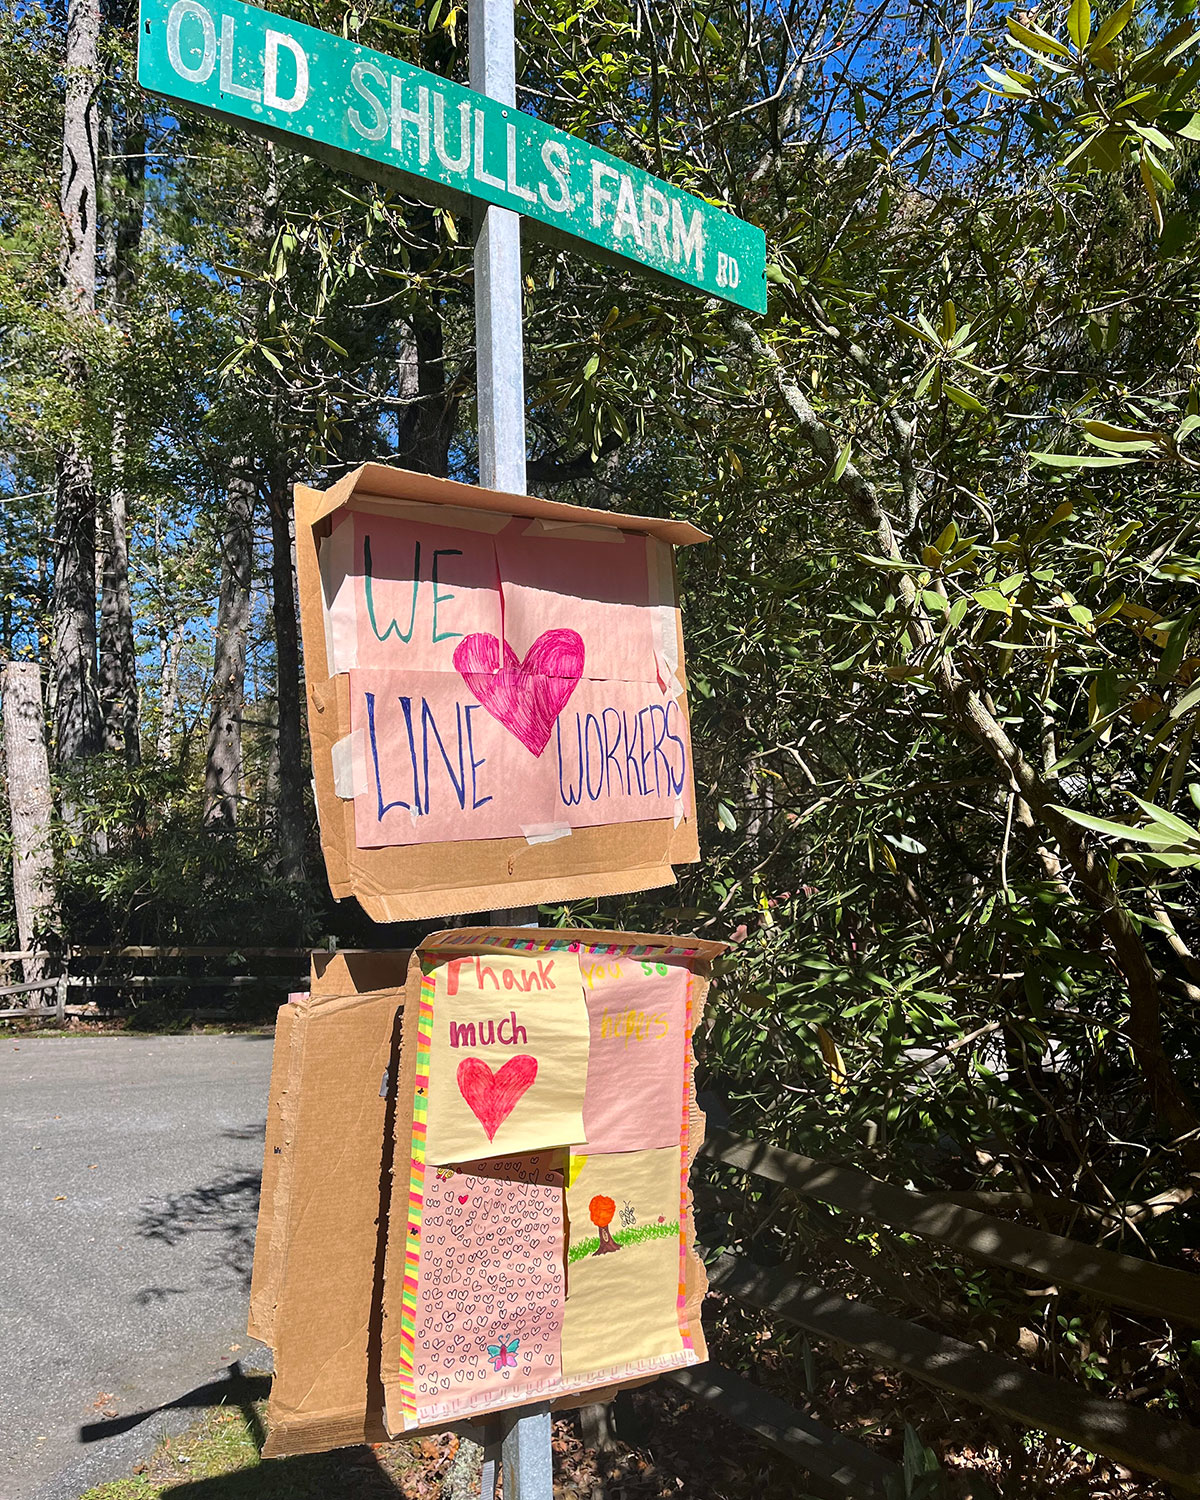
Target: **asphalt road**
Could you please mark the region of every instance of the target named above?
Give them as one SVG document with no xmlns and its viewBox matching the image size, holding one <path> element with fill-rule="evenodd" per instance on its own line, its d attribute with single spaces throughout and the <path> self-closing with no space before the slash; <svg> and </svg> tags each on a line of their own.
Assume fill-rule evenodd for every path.
<svg viewBox="0 0 1200 1500">
<path fill-rule="evenodd" d="M 141 1039 L 114 1037 L 0 1040 L 0 1348 L 0 1500 L 72 1500 L 90 1486 L 122 1473 L 153 1448 L 161 1432 L 186 1427 L 213 1397 L 203 1386 L 230 1381 L 236 1361 L 249 1370 L 269 1368 L 269 1355 L 245 1335 L 271 1049 L 269 1037 L 202 1036 Z"/>
</svg>

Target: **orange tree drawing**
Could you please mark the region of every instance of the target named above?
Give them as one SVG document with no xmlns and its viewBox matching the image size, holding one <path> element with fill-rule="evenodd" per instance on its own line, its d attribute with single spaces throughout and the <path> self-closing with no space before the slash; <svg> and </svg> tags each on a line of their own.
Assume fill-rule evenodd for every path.
<svg viewBox="0 0 1200 1500">
<path fill-rule="evenodd" d="M 621 1248 L 614 1239 L 609 1228 L 616 1210 L 615 1200 L 607 1196 L 597 1195 L 590 1200 L 589 1213 L 591 1220 L 599 1232 L 599 1244 L 595 1254 L 615 1252 Z"/>
</svg>

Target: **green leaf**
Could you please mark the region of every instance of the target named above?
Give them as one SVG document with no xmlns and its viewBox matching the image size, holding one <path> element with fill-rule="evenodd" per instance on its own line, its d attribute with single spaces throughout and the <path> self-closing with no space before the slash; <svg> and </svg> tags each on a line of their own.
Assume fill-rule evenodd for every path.
<svg viewBox="0 0 1200 1500">
<path fill-rule="evenodd" d="M 848 439 L 839 454 L 831 473 L 831 478 L 835 483 L 845 471 L 851 457 L 852 440 Z"/>
<path fill-rule="evenodd" d="M 781 286 L 786 286 L 790 284 L 782 269 L 779 265 L 773 263 L 767 265 L 765 271 L 765 276 L 768 281 Z"/>
<path fill-rule="evenodd" d="M 1111 467 L 1120 466 L 1138 461 L 1131 457 L 1058 454 L 1033 450 L 1030 454 L 1031 461 L 1050 467 L 1066 469 Z"/>
<path fill-rule="evenodd" d="M 1118 446 L 1124 445 L 1134 449 L 1137 445 L 1151 446 L 1164 435 L 1160 430 L 1126 428 L 1095 420 L 1087 420 L 1080 423 L 1087 436 Z"/>
<path fill-rule="evenodd" d="M 1067 22 L 1068 33 L 1081 53 L 1087 49 L 1091 33 L 1091 9 L 1089 0 L 1072 0 L 1068 13 Z"/>
<path fill-rule="evenodd" d="M 990 611 L 1007 615 L 1011 613 L 1012 603 L 1008 597 L 996 590 L 986 589 L 975 593 L 972 597 L 984 608 Z"/>
<path fill-rule="evenodd" d="M 1157 832 L 1136 828 L 1058 805 L 1051 804 L 1052 809 L 1075 824 L 1109 837 L 1142 842 L 1159 847 L 1167 847 L 1176 841 Z"/>
<path fill-rule="evenodd" d="M 1007 21 L 1007 29 L 1010 36 L 1027 50 L 1046 52 L 1065 59 L 1070 59 L 1070 49 L 1035 26 L 1026 26 L 1010 17 Z"/>
<path fill-rule="evenodd" d="M 943 390 L 952 402 L 969 413 L 980 414 L 985 413 L 986 409 L 980 401 L 967 391 L 948 382 L 943 379 Z"/>
<path fill-rule="evenodd" d="M 1172 706 L 1169 717 L 1173 721 L 1180 718 L 1200 703 L 1200 686 L 1188 692 Z"/>
<path fill-rule="evenodd" d="M 1103 21 L 1091 43 L 1090 52 L 1094 54 L 1108 46 L 1123 30 L 1132 18 L 1135 7 L 1135 0 L 1128 0 Z"/>
<path fill-rule="evenodd" d="M 888 843 L 904 852 L 920 855 L 927 853 L 927 847 L 916 839 L 906 834 L 895 834 L 883 831 L 882 836 Z"/>
<path fill-rule="evenodd" d="M 717 805 L 717 815 L 719 826 L 728 831 L 735 831 L 737 827 L 737 821 L 733 812 L 725 802 L 719 801 Z"/>
<path fill-rule="evenodd" d="M 1200 842 L 1200 831 L 1189 825 L 1181 818 L 1133 794 L 1128 794 L 1151 820 L 1168 832 L 1186 841 Z"/>
</svg>

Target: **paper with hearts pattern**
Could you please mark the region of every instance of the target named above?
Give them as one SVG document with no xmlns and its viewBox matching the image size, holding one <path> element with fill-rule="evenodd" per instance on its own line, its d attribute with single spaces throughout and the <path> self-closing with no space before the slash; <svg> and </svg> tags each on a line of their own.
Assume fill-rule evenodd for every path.
<svg viewBox="0 0 1200 1500">
<path fill-rule="evenodd" d="M 443 1420 L 501 1402 L 531 1401 L 561 1383 L 560 1340 L 565 1291 L 562 1249 L 564 1232 L 562 1152 L 492 1159 L 429 1172 L 425 1182 L 414 1335 L 416 1412 L 419 1423 Z"/>
</svg>

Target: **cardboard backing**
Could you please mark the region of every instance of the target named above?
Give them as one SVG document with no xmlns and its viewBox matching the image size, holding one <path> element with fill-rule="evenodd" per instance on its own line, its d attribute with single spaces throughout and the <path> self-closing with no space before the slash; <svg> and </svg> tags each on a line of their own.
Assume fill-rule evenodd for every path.
<svg viewBox="0 0 1200 1500">
<path fill-rule="evenodd" d="M 418 1005 L 414 1003 L 405 1008 L 399 1063 L 389 1222 L 399 1228 L 388 1237 L 383 1292 L 382 1361 L 386 1424 L 392 1436 L 425 1430 L 404 1426 L 400 1414 L 399 1390 L 395 1371 L 399 1371 L 407 1205 L 411 1159 L 411 1105 L 416 1078 Z M 410 996 L 420 995 L 423 958 L 452 956 L 462 951 L 473 954 L 512 953 L 503 940 L 565 939 L 590 944 L 693 950 L 689 965 L 694 976 L 692 1028 L 699 1026 L 711 980 L 711 964 L 727 945 L 695 938 L 586 929 L 463 928 L 433 933 L 412 952 L 406 989 Z M 695 1251 L 692 1192 L 688 1188 L 684 1220 L 689 1249 L 684 1266 L 685 1305 L 683 1312 L 699 1363 L 708 1358 L 700 1314 L 708 1283 L 703 1264 Z M 645 1384 L 658 1377 L 650 1375 L 576 1389 L 549 1403 L 557 1411 L 611 1400 L 618 1390 Z M 704 1135 L 705 1117 L 696 1103 L 693 1080 L 686 1164 L 689 1176 Z M 437 1422 L 431 1430 L 446 1426 Z"/>
<path fill-rule="evenodd" d="M 578 829 L 565 839 L 531 843 L 520 837 L 363 849 L 356 846 L 353 801 L 340 799 L 335 789 L 332 747 L 350 733 L 349 677 L 330 675 L 318 547 L 343 509 L 402 515 L 412 503 L 534 518 L 553 524 L 587 525 L 651 536 L 679 547 L 708 539 L 687 522 L 635 516 L 497 492 L 377 464 L 366 464 L 325 491 L 295 486 L 297 565 L 315 791 L 322 846 L 331 890 L 336 899 L 353 895 L 375 921 L 421 920 L 461 913 L 621 894 L 674 884 L 674 866 L 699 860 L 694 810 L 677 824 L 671 818 Z M 677 582 L 674 611 L 681 694 L 686 682 Z"/>
<path fill-rule="evenodd" d="M 396 1070 L 407 952 L 315 954 L 310 995 L 281 1009 L 272 1070 L 263 1183 L 251 1294 L 249 1332 L 274 1348 L 276 1369 L 268 1411 L 269 1436 L 263 1454 L 272 1457 L 384 1440 L 380 1370 L 382 1281 L 385 1247 Z"/>
</svg>

